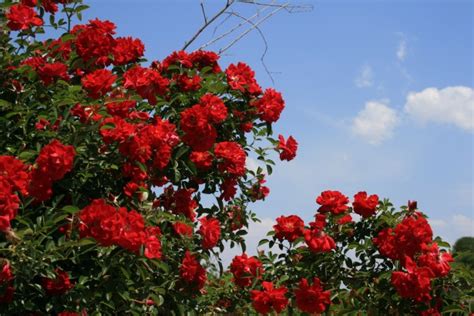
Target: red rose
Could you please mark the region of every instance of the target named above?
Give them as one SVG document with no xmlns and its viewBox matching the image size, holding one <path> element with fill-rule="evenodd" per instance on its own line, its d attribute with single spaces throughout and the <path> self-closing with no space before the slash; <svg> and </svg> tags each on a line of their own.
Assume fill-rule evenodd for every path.
<svg viewBox="0 0 474 316">
<path fill-rule="evenodd" d="M 270 88 L 266 89 L 262 98 L 255 102 L 254 104 L 257 108 L 260 119 L 266 122 L 271 123 L 276 122 L 279 118 L 281 113 L 285 107 L 285 103 L 280 93 Z"/>
<path fill-rule="evenodd" d="M 450 253 L 444 251 L 440 251 L 438 246 L 435 242 L 428 246 L 423 246 L 422 254 L 418 258 L 417 262 L 420 267 L 425 267 L 429 268 L 436 277 L 444 277 L 448 275 L 451 269 L 450 262 L 454 261 Z"/>
<path fill-rule="evenodd" d="M 197 208 L 198 204 L 196 200 L 192 198 L 193 189 L 179 189 L 174 193 L 175 206 L 174 213 L 178 214 L 182 214 L 192 221 L 195 219 L 195 214 L 194 210 Z"/>
<path fill-rule="evenodd" d="M 203 170 L 207 170 L 211 168 L 212 167 L 213 157 L 209 152 L 199 152 L 193 151 L 190 155 L 190 160 L 195 164 L 198 169 Z"/>
<path fill-rule="evenodd" d="M 201 70 L 205 67 L 210 67 L 214 73 L 220 72 L 221 70 L 218 64 L 219 54 L 218 56 L 215 52 L 198 50 L 189 54 L 189 57 L 194 66 L 195 67 L 200 70 Z"/>
<path fill-rule="evenodd" d="M 191 146 L 193 150 L 203 152 L 211 149 L 215 142 L 217 137 L 217 131 L 210 123 L 209 118 L 208 109 L 199 104 L 197 104 L 181 112 L 180 126 L 185 134 L 183 140 L 187 145 Z"/>
<path fill-rule="evenodd" d="M 372 195 L 368 196 L 366 192 L 363 191 L 358 193 L 354 196 L 353 208 L 354 212 L 360 215 L 365 218 L 369 217 L 375 214 L 379 199 L 377 195 Z"/>
<path fill-rule="evenodd" d="M 337 220 L 337 224 L 342 225 L 349 223 L 353 222 L 352 221 L 352 218 L 350 214 L 347 214 Z"/>
<path fill-rule="evenodd" d="M 331 303 L 330 295 L 330 291 L 323 291 L 319 278 L 314 278 L 311 287 L 308 283 L 306 278 L 301 279 L 299 284 L 299 288 L 294 291 L 296 299 L 296 304 L 299 309 L 304 312 L 311 314 L 315 313 L 319 314 L 324 312 L 329 304 Z"/>
<path fill-rule="evenodd" d="M 59 269 L 56 269 L 56 278 L 52 279 L 48 278 L 42 278 L 42 286 L 48 295 L 60 295 L 64 294 L 73 288 L 75 286 L 71 282 L 68 273 Z"/>
<path fill-rule="evenodd" d="M 220 197 L 226 201 L 228 201 L 232 199 L 235 195 L 237 191 L 236 184 L 237 186 L 237 180 L 233 178 L 226 178 L 221 185 L 221 188 L 222 192 Z"/>
<path fill-rule="evenodd" d="M 216 158 L 220 160 L 218 167 L 219 171 L 223 173 L 227 173 L 233 176 L 243 176 L 246 170 L 245 167 L 246 158 L 246 154 L 241 145 L 235 142 L 221 142 L 217 143 L 214 150 Z"/>
<path fill-rule="evenodd" d="M 221 123 L 226 119 L 228 113 L 227 108 L 222 100 L 217 96 L 207 93 L 200 98 L 200 105 L 207 109 L 209 121 L 216 124 Z"/>
<path fill-rule="evenodd" d="M 38 67 L 37 71 L 40 78 L 46 86 L 51 84 L 52 83 L 57 79 L 61 79 L 65 81 L 69 81 L 69 76 L 67 72 L 68 70 L 67 66 L 65 64 L 58 62 L 54 63 L 47 63 L 39 67 Z"/>
<path fill-rule="evenodd" d="M 25 196 L 28 194 L 27 189 L 30 176 L 28 172 L 28 167 L 20 160 L 12 156 L 0 156 L 0 177 L 2 177 L 9 182 L 13 190 L 19 192 Z"/>
<path fill-rule="evenodd" d="M 160 259 L 162 255 L 161 252 L 161 243 L 157 236 L 158 235 L 149 235 L 144 244 L 145 248 L 144 249 L 144 256 L 150 259 Z"/>
<path fill-rule="evenodd" d="M 170 55 L 165 58 L 162 63 L 162 67 L 167 70 L 170 65 L 180 65 L 186 68 L 191 68 L 193 65 L 189 54 L 184 51 L 175 51 Z"/>
<path fill-rule="evenodd" d="M 317 222 L 310 223 L 311 228 L 304 231 L 304 236 L 306 243 L 311 251 L 316 253 L 321 252 L 329 252 L 337 247 L 333 239 L 322 230 L 321 225 Z"/>
<path fill-rule="evenodd" d="M 255 290 L 250 291 L 252 302 L 253 307 L 258 313 L 265 314 L 269 313 L 273 310 L 278 313 L 282 312 L 286 308 L 288 304 L 288 299 L 284 296 L 287 292 L 287 288 L 283 287 L 277 288 L 275 289 L 272 282 L 268 282 L 262 282 L 263 291 Z"/>
<path fill-rule="evenodd" d="M 135 66 L 124 73 L 123 77 L 125 81 L 124 86 L 125 88 L 135 90 L 142 98 L 147 99 L 150 104 L 155 105 L 157 101 L 156 95 L 164 95 L 168 90 L 169 80 L 161 76 L 161 74 L 155 70 L 139 66 Z"/>
<path fill-rule="evenodd" d="M 87 25 L 76 25 L 70 33 L 76 34 L 75 45 L 77 53 L 86 63 L 93 61 L 93 64 L 99 66 L 108 66 L 111 62 L 110 54 L 111 56 L 116 43 L 113 37 L 115 33 L 115 26 L 112 22 L 95 19 L 90 21 Z"/>
<path fill-rule="evenodd" d="M 220 223 L 218 219 L 212 218 L 201 218 L 200 220 L 201 226 L 198 232 L 202 237 L 202 245 L 203 249 L 210 249 L 216 246 L 219 240 L 221 232 Z"/>
<path fill-rule="evenodd" d="M 188 251 L 186 251 L 185 255 L 182 262 L 180 269 L 180 275 L 182 279 L 191 285 L 198 289 L 202 289 L 207 279 L 206 272 L 204 268 L 200 264 L 194 255 L 193 255 Z"/>
<path fill-rule="evenodd" d="M 9 303 L 13 301 L 13 297 L 15 289 L 13 286 L 13 282 L 12 282 L 14 278 L 11 268 L 8 262 L 4 262 L 3 265 L 2 269 L 0 272 L 0 287 L 4 290 L 0 289 L 0 303 Z"/>
<path fill-rule="evenodd" d="M 60 142 L 55 139 L 47 145 L 42 148 L 38 157 L 36 160 L 37 168 L 38 172 L 54 181 L 62 179 L 64 175 L 72 170 L 74 158 L 76 153 L 74 147 L 70 145 L 64 145 Z"/>
<path fill-rule="evenodd" d="M 316 202 L 322 206 L 317 210 L 322 213 L 329 212 L 333 213 L 335 215 L 341 214 L 347 211 L 348 207 L 347 204 L 350 200 L 339 191 L 332 191 L 328 190 L 321 193 L 321 195 L 317 197 Z"/>
<path fill-rule="evenodd" d="M 303 220 L 299 217 L 295 215 L 288 216 L 281 216 L 276 219 L 277 224 L 273 226 L 275 233 L 275 237 L 281 240 L 285 239 L 291 242 L 295 241 L 299 237 L 303 236 L 304 228 L 304 224 Z"/>
<path fill-rule="evenodd" d="M 181 90 L 182 91 L 186 92 L 199 90 L 201 87 L 201 78 L 198 74 L 192 77 L 190 77 L 186 74 L 179 74 L 181 75 L 177 75 L 173 78 L 175 79 L 177 84 Z"/>
<path fill-rule="evenodd" d="M 173 225 L 173 226 L 175 233 L 181 236 L 184 236 L 191 237 L 193 233 L 193 227 L 185 223 L 181 222 L 175 222 Z"/>
<path fill-rule="evenodd" d="M 393 229 L 387 228 L 379 232 L 379 234 L 373 240 L 374 243 L 378 248 L 381 254 L 389 258 L 403 261 L 406 256 L 413 258 L 418 253 L 425 249 L 427 244 L 432 243 L 432 230 L 427 220 L 423 217 L 421 213 L 415 213 L 406 217 Z"/>
<path fill-rule="evenodd" d="M 232 261 L 230 265 L 230 272 L 233 274 L 234 278 L 233 280 L 235 284 L 241 287 L 246 287 L 250 286 L 255 278 L 260 278 L 263 272 L 262 263 L 255 257 L 248 257 L 245 253 L 240 256 L 235 256 Z"/>
<path fill-rule="evenodd" d="M 236 65 L 232 64 L 226 69 L 227 81 L 231 89 L 238 90 L 244 93 L 248 93 L 252 95 L 260 95 L 262 92 L 261 88 L 258 84 L 255 79 L 255 73 L 247 64 L 240 62 Z"/>
<path fill-rule="evenodd" d="M 27 30 L 34 26 L 39 26 L 43 25 L 43 20 L 36 14 L 35 10 L 28 6 L 21 4 L 18 4 L 11 6 L 9 10 L 6 14 L 8 20 L 7 25 L 10 29 L 14 31 L 23 30 Z"/>
<path fill-rule="evenodd" d="M 120 37 L 115 40 L 115 46 L 113 49 L 114 62 L 113 60 L 114 65 L 124 65 L 133 62 L 137 61 L 139 58 L 143 56 L 144 52 L 144 45 L 140 39 L 134 39 L 131 37 Z"/>
<path fill-rule="evenodd" d="M 406 257 L 406 268 L 407 272 L 397 271 L 392 272 L 391 281 L 392 284 L 395 288 L 400 296 L 404 298 L 411 298 L 418 302 L 425 302 L 431 300 L 430 290 L 431 292 L 431 271 L 427 268 L 420 268 L 408 257 Z"/>
<path fill-rule="evenodd" d="M 31 7 L 35 7 L 37 4 L 37 0 L 21 0 L 21 4 Z"/>
<path fill-rule="evenodd" d="M 81 81 L 82 85 L 88 92 L 89 97 L 96 99 L 101 97 L 108 93 L 111 90 L 112 86 L 117 78 L 117 76 L 112 74 L 111 70 L 103 69 L 99 69 L 83 77 Z"/>
<path fill-rule="evenodd" d="M 280 152 L 280 159 L 289 161 L 295 158 L 296 157 L 296 153 L 298 146 L 298 144 L 295 139 L 291 136 L 285 141 L 284 137 L 281 134 L 277 137 L 279 138 L 279 142 L 277 148 Z"/>
</svg>

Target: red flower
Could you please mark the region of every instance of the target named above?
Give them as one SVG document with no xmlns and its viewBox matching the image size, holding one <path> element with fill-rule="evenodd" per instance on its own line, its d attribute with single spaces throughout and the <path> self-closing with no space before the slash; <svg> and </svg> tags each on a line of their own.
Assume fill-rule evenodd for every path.
<svg viewBox="0 0 474 316">
<path fill-rule="evenodd" d="M 352 221 L 352 218 L 350 214 L 347 214 L 337 220 L 337 224 L 342 225 L 349 223 L 353 222 Z"/>
<path fill-rule="evenodd" d="M 41 175 L 49 178 L 54 181 L 62 179 L 64 175 L 72 170 L 74 158 L 76 153 L 74 147 L 70 145 L 64 145 L 60 142 L 55 139 L 47 145 L 42 148 L 38 157 L 36 160 L 37 168 L 35 171 L 39 172 Z"/>
<path fill-rule="evenodd" d="M 182 262 L 180 269 L 180 275 L 182 279 L 191 285 L 198 289 L 202 289 L 207 279 L 206 271 L 200 264 L 194 255 L 193 255 L 188 251 L 186 251 L 185 255 Z"/>
<path fill-rule="evenodd" d="M 202 245 L 203 249 L 210 249 L 216 246 L 219 240 L 221 232 L 220 223 L 218 219 L 212 218 L 201 218 L 200 220 L 201 226 L 198 232 L 202 237 Z"/>
<path fill-rule="evenodd" d="M 377 195 L 372 195 L 368 196 L 366 192 L 363 191 L 358 193 L 354 196 L 353 208 L 354 212 L 360 215 L 365 218 L 369 217 L 375 214 L 379 199 Z"/>
<path fill-rule="evenodd" d="M 295 139 L 291 136 L 285 141 L 284 137 L 281 134 L 277 137 L 279 138 L 279 142 L 277 148 L 277 149 L 281 151 L 280 154 L 280 159 L 289 161 L 295 158 L 296 157 L 296 153 L 298 146 L 298 144 Z"/>
<path fill-rule="evenodd" d="M 185 92 L 191 91 L 195 91 L 201 88 L 201 78 L 198 74 L 192 77 L 190 77 L 186 74 L 181 74 L 176 76 L 175 77 L 176 81 L 180 89 Z"/>
<path fill-rule="evenodd" d="M 112 74 L 111 70 L 103 69 L 99 69 L 83 77 L 81 81 L 82 85 L 88 92 L 89 97 L 96 99 L 101 97 L 108 93 L 111 90 L 112 86 L 117 78 L 117 76 Z"/>
<path fill-rule="evenodd" d="M 422 254 L 418 258 L 418 265 L 421 267 L 425 267 L 429 268 L 436 277 L 444 277 L 448 275 L 451 269 L 450 262 L 454 261 L 450 253 L 444 251 L 440 251 L 436 242 L 428 246 L 423 246 Z"/>
<path fill-rule="evenodd" d="M 110 55 L 112 55 L 116 43 L 112 35 L 115 34 L 115 25 L 109 21 L 101 21 L 97 19 L 91 21 L 86 25 L 76 25 L 70 33 L 77 34 L 75 43 L 77 54 L 87 63 L 93 61 L 94 65 L 101 66 L 109 65 L 111 61 Z"/>
<path fill-rule="evenodd" d="M 150 104 L 155 105 L 157 101 L 156 95 L 164 95 L 168 90 L 169 80 L 161 76 L 160 73 L 155 70 L 139 66 L 135 66 L 124 73 L 123 77 L 125 81 L 123 86 L 128 89 L 132 89 L 136 91 L 142 98 L 147 99 Z"/>
<path fill-rule="evenodd" d="M 254 77 L 255 75 L 254 71 L 247 65 L 244 63 L 239 62 L 237 65 L 232 64 L 226 69 L 227 81 L 231 89 L 238 90 L 244 93 L 248 93 L 252 95 L 260 95 L 262 92 L 261 88 L 256 81 Z"/>
<path fill-rule="evenodd" d="M 195 214 L 194 210 L 197 208 L 198 204 L 195 199 L 192 198 L 193 189 L 179 189 L 174 193 L 175 207 L 174 212 L 177 214 L 182 214 L 192 221 L 195 219 Z"/>
<path fill-rule="evenodd" d="M 250 291 L 252 302 L 253 307 L 258 313 L 265 314 L 270 313 L 273 309 L 278 313 L 282 312 L 286 308 L 288 304 L 288 299 L 284 296 L 287 292 L 287 288 L 283 287 L 277 288 L 275 289 L 272 282 L 268 282 L 262 282 L 263 291 L 255 290 Z"/>
<path fill-rule="evenodd" d="M 12 156 L 0 156 L 0 177 L 2 177 L 9 182 L 12 187 L 13 191 L 19 192 L 25 196 L 28 194 L 27 189 L 30 176 L 28 172 L 28 167 L 20 160 Z"/>
<path fill-rule="evenodd" d="M 35 10 L 28 6 L 21 4 L 18 4 L 11 6 L 9 10 L 6 14 L 8 20 L 7 25 L 10 29 L 15 31 L 22 30 L 27 30 L 34 26 L 39 26 L 43 25 L 43 20 L 36 14 Z"/>
<path fill-rule="evenodd" d="M 56 269 L 56 278 L 52 279 L 48 278 L 42 278 L 42 286 L 48 295 L 61 295 L 66 293 L 74 287 L 74 284 L 71 283 L 68 273 L 59 269 Z"/>
<path fill-rule="evenodd" d="M 207 93 L 200 98 L 200 105 L 207 109 L 209 121 L 216 124 L 221 123 L 226 119 L 228 113 L 227 108 L 222 100 L 217 96 Z"/>
<path fill-rule="evenodd" d="M 220 72 L 221 70 L 218 64 L 219 54 L 218 56 L 215 52 L 198 50 L 189 54 L 189 57 L 194 66 L 195 67 L 200 70 L 201 70 L 205 67 L 210 67 L 214 73 Z"/>
<path fill-rule="evenodd" d="M 381 254 L 389 258 L 403 261 L 406 256 L 412 258 L 418 253 L 424 249 L 426 245 L 431 243 L 432 239 L 432 230 L 426 219 L 423 217 L 421 213 L 414 213 L 414 214 L 406 217 L 393 229 L 387 228 L 379 232 L 379 234 L 373 240 L 374 244 L 378 247 Z"/>
<path fill-rule="evenodd" d="M 198 169 L 203 170 L 207 170 L 211 168 L 213 160 L 213 156 L 208 152 L 199 152 L 193 151 L 190 155 L 190 160 L 195 164 Z"/>
<path fill-rule="evenodd" d="M 37 4 L 37 0 L 21 0 L 21 4 L 31 7 L 35 7 Z"/>
<path fill-rule="evenodd" d="M 184 51 L 175 51 L 170 55 L 163 60 L 162 65 L 163 69 L 168 69 L 169 66 L 174 64 L 176 65 L 180 65 L 186 68 L 191 68 L 193 65 L 190 56 Z"/>
<path fill-rule="evenodd" d="M 181 222 L 175 222 L 173 225 L 173 226 L 175 233 L 181 236 L 184 236 L 191 237 L 193 233 L 193 227 L 185 223 Z"/>
<path fill-rule="evenodd" d="M 2 268 L 2 269 L 0 272 L 0 284 L 5 284 L 3 283 L 9 282 L 14 279 L 9 263 L 5 262 L 4 261 Z"/>
<path fill-rule="evenodd" d="M 314 278 L 311 287 L 308 283 L 306 278 L 301 279 L 299 284 L 299 288 L 294 291 L 296 299 L 296 304 L 299 309 L 304 312 L 311 314 L 315 313 L 319 314 L 324 312 L 329 304 L 331 303 L 330 296 L 330 291 L 323 291 L 319 278 Z"/>
<path fill-rule="evenodd" d="M 322 230 L 321 225 L 317 222 L 310 223 L 311 229 L 306 229 L 304 232 L 304 237 L 307 244 L 309 248 L 312 252 L 329 252 L 337 247 L 333 239 Z"/>
<path fill-rule="evenodd" d="M 234 278 L 233 280 L 235 284 L 241 287 L 246 287 L 250 286 L 255 278 L 260 278 L 263 272 L 262 263 L 255 257 L 248 257 L 245 253 L 240 256 L 235 256 L 232 261 L 230 265 L 230 272 L 233 274 Z"/>
<path fill-rule="evenodd" d="M 329 212 L 333 213 L 335 215 L 341 214 L 347 211 L 348 207 L 347 204 L 350 200 L 339 191 L 332 191 L 328 190 L 321 193 L 321 195 L 317 197 L 316 202 L 322 206 L 317 210 L 322 213 Z"/>
<path fill-rule="evenodd" d="M 245 212 L 242 208 L 242 207 L 236 205 L 232 205 L 228 208 L 230 209 L 227 214 L 229 219 L 230 225 L 231 230 L 234 231 L 241 229 L 245 223 L 244 212 Z"/>
<path fill-rule="evenodd" d="M 214 151 L 217 159 L 220 159 L 218 166 L 219 171 L 223 173 L 227 173 L 233 176 L 243 176 L 246 170 L 245 167 L 246 158 L 246 154 L 241 145 L 235 142 L 221 142 L 216 144 Z"/>
<path fill-rule="evenodd" d="M 113 60 L 114 65 L 124 65 L 129 63 L 134 62 L 144 55 L 144 46 L 140 39 L 134 39 L 131 37 L 120 37 L 115 40 L 115 46 L 113 49 L 114 62 Z"/>
<path fill-rule="evenodd" d="M 395 288 L 400 296 L 404 298 L 411 298 L 418 302 L 425 302 L 431 300 L 430 290 L 431 292 L 431 271 L 427 268 L 420 268 L 408 257 L 405 258 L 407 272 L 397 271 L 392 272 L 391 281 L 392 284 Z"/>
<path fill-rule="evenodd" d="M 61 79 L 65 81 L 69 81 L 68 69 L 66 65 L 57 61 L 56 63 L 47 63 L 37 68 L 38 75 L 43 82 L 46 86 L 51 84 L 57 79 Z"/>
<path fill-rule="evenodd" d="M 158 240 L 159 230 L 157 227 L 157 229 L 154 233 L 149 235 L 144 244 L 145 248 L 144 249 L 144 256 L 150 259 L 160 259 L 162 255 L 161 252 L 161 243 L 159 239 Z"/>
<path fill-rule="evenodd" d="M 201 151 L 203 152 L 211 149 L 214 144 L 217 137 L 217 130 L 211 125 L 209 120 L 208 109 L 199 104 L 197 104 L 181 112 L 180 126 L 184 133 L 183 141 L 190 146 L 196 151 Z"/>
<path fill-rule="evenodd" d="M 226 178 L 221 185 L 221 188 L 222 192 L 220 197 L 226 201 L 228 201 L 232 199 L 235 195 L 237 191 L 236 187 L 237 183 L 237 180 L 233 178 Z"/>
<path fill-rule="evenodd" d="M 281 240 L 285 239 L 291 242 L 295 241 L 299 237 L 303 236 L 304 230 L 304 224 L 303 220 L 299 217 L 295 215 L 288 216 L 281 216 L 276 219 L 277 224 L 273 226 L 275 233 L 275 237 Z"/>
<path fill-rule="evenodd" d="M 262 98 L 255 102 L 254 104 L 257 108 L 258 113 L 260 118 L 264 121 L 270 123 L 276 122 L 279 118 L 281 113 L 285 107 L 285 103 L 280 93 L 270 88 L 266 89 Z"/>
</svg>

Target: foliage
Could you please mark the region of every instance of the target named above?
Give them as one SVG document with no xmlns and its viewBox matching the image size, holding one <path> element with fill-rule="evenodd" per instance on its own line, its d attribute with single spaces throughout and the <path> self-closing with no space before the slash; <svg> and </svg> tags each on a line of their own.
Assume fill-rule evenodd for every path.
<svg viewBox="0 0 474 316">
<path fill-rule="evenodd" d="M 412 203 L 398 211 L 388 201 L 359 191 L 350 207 L 348 198 L 336 191 L 324 191 L 316 201 L 321 206 L 314 222 L 305 225 L 297 216 L 279 218 L 274 230 L 260 245 L 269 245 L 270 251 L 251 258 L 245 254 L 245 237 L 249 222 L 259 220 L 249 209 L 250 203 L 264 199 L 269 192 L 264 177 L 272 173 L 273 161 L 269 154 L 276 152 L 281 160 L 293 160 L 298 145 L 292 136 L 273 138 L 273 126 L 285 106 L 281 94 L 270 88 L 263 91 L 255 79 L 253 71 L 244 63 L 231 64 L 224 72 L 218 64 L 219 56 L 212 52 L 174 52 L 163 60 L 145 66 L 144 46 L 139 39 L 115 36 L 115 25 L 108 21 L 95 20 L 73 26 L 73 18 L 82 19 L 81 13 L 88 7 L 79 0 L 23 0 L 2 2 L 0 43 L 0 245 L 0 310 L 2 314 L 70 315 L 77 313 L 96 315 L 121 314 L 144 315 L 202 313 L 309 312 L 336 314 L 352 314 L 356 312 L 433 315 L 438 311 L 463 313 L 467 308 L 464 303 L 472 293 L 472 283 L 466 272 L 452 273 L 450 254 L 441 248 L 450 248 L 441 239 L 433 237 L 428 223 Z M 224 270 L 220 257 L 225 244 L 242 247 L 243 255 L 235 257 L 229 270 Z M 264 167 L 251 170 L 246 167 L 247 156 L 256 157 Z M 42 40 L 48 29 L 63 31 L 59 38 Z M 411 283 L 419 287 L 419 293 L 406 292 Z M 350 215 L 362 217 L 355 222 Z"/>
</svg>

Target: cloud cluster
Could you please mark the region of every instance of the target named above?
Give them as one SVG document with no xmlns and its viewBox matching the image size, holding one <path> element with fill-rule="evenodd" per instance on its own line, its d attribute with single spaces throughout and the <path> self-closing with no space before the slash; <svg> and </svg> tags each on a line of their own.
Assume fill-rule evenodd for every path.
<svg viewBox="0 0 474 316">
<path fill-rule="evenodd" d="M 388 102 L 374 101 L 370 101 L 365 104 L 365 108 L 358 113 L 357 116 L 353 119 L 352 130 L 355 135 L 365 140 L 371 144 L 377 145 L 392 137 L 393 131 L 399 122 L 397 112 L 386 104 Z"/>
<path fill-rule="evenodd" d="M 372 68 L 368 65 L 364 65 L 361 69 L 359 74 L 356 78 L 355 81 L 355 85 L 360 88 L 364 88 L 373 86 L 374 82 L 374 74 Z"/>
<path fill-rule="evenodd" d="M 454 125 L 465 130 L 474 130 L 474 89 L 464 86 L 455 86 L 442 89 L 432 88 L 427 88 L 420 92 L 413 92 L 409 93 L 404 109 L 413 119 L 422 123 L 428 122 L 445 123 Z"/>
</svg>

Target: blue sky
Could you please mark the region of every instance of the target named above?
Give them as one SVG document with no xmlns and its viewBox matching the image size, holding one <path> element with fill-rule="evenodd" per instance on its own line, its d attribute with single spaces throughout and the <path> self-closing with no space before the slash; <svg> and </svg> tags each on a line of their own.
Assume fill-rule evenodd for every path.
<svg viewBox="0 0 474 316">
<path fill-rule="evenodd" d="M 254 209 L 263 220 L 262 224 L 254 225 L 250 238 L 252 242 L 271 228 L 274 219 L 281 214 L 295 213 L 309 221 L 317 208 L 315 197 L 325 189 L 337 189 L 351 197 L 360 190 L 390 198 L 398 207 L 410 199 L 418 201 L 419 206 L 430 218 L 435 231 L 451 242 L 464 235 L 474 235 L 473 148 L 474 114 L 473 49 L 474 9 L 472 1 L 299 1 L 315 6 L 311 12 L 290 14 L 282 10 L 263 24 L 261 28 L 268 43 L 268 52 L 265 61 L 275 80 L 274 85 L 259 61 L 265 45 L 257 32 L 250 33 L 222 56 L 222 65 L 243 60 L 255 69 L 259 83 L 264 87 L 273 87 L 282 92 L 286 101 L 286 108 L 275 128 L 275 132 L 294 136 L 300 143 L 298 157 L 291 162 L 279 163 L 268 180 L 271 193 L 267 200 L 254 205 Z M 174 50 L 180 49 L 202 23 L 199 1 L 150 0 L 146 1 L 101 0 L 84 2 L 92 7 L 84 15 L 85 20 L 92 18 L 110 19 L 118 25 L 118 34 L 142 38 L 145 46 L 148 60 L 161 59 Z M 254 5 L 237 3 L 233 10 L 250 17 L 256 9 Z M 209 15 L 221 7 L 223 1 L 207 0 L 205 4 Z M 213 27 L 190 48 L 195 49 L 212 39 Z M 216 33 L 222 32 L 240 22 L 236 19 L 227 21 Z M 225 46 L 231 38 L 210 47 L 216 50 Z"/>
</svg>

